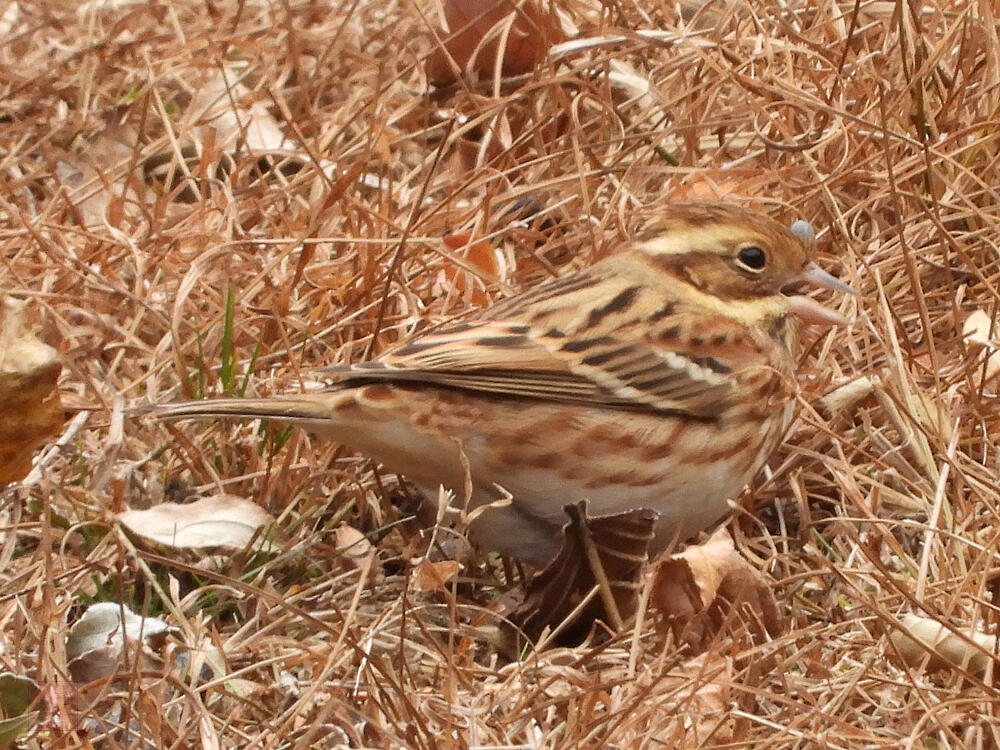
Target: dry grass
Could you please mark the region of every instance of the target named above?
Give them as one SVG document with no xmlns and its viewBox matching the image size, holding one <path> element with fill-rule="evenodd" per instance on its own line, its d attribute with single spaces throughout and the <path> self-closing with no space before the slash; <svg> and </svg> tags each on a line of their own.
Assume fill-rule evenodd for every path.
<svg viewBox="0 0 1000 750">
<path fill-rule="evenodd" d="M 901 668 L 887 638 L 904 612 L 935 618 L 951 628 L 992 632 L 998 619 L 993 597 L 1000 535 L 996 383 L 984 381 L 988 351 L 962 341 L 962 322 L 973 311 L 999 308 L 1000 40 L 992 1 L 710 3 L 692 17 L 698 3 L 559 1 L 564 20 L 598 45 L 555 52 L 534 74 L 514 83 L 459 85 L 432 94 L 423 72 L 441 10 L 432 2 L 263 2 L 77 3 L 6 3 L 0 75 L 0 227 L 4 288 L 33 302 L 41 335 L 63 353 L 63 401 L 93 412 L 29 485 L 5 491 L 0 570 L 0 664 L 45 686 L 40 732 L 28 747 L 331 747 L 847 747 L 984 748 L 1000 746 L 994 672 Z M 408 529 L 377 533 L 378 558 L 370 564 L 335 552 L 342 519 L 365 532 L 383 530 L 398 517 L 372 464 L 298 434 L 283 442 L 237 424 L 171 426 L 122 418 L 122 404 L 241 388 L 263 393 L 296 388 L 311 368 L 379 352 L 413 329 L 597 258 L 630 233 L 657 202 L 716 193 L 737 195 L 782 219 L 809 218 L 820 232 L 823 264 L 863 292 L 843 308 L 857 320 L 852 329 L 816 333 L 803 362 L 803 416 L 749 497 L 759 510 L 732 523 L 743 552 L 771 578 L 790 630 L 760 643 L 730 622 L 697 661 L 650 622 L 601 648 L 550 649 L 509 664 L 468 628 L 484 622 L 500 570 L 469 567 L 458 588 L 421 594 L 408 586 Z M 219 491 L 253 499 L 273 514 L 283 553 L 211 556 L 144 545 L 122 532 L 114 512 Z M 114 679 L 84 687 L 69 680 L 63 644 L 72 618 L 93 599 L 121 601 L 179 627 L 158 664 L 130 665 Z M 260 173 L 233 118 L 204 127 L 205 96 L 286 136 L 293 167 Z M 495 271 L 440 241 L 443 234 L 465 230 L 490 238 L 503 259 Z M 874 381 L 870 393 L 840 409 L 824 396 L 864 376 Z M 526 199 L 543 212 L 526 222 L 509 208 Z"/>
</svg>

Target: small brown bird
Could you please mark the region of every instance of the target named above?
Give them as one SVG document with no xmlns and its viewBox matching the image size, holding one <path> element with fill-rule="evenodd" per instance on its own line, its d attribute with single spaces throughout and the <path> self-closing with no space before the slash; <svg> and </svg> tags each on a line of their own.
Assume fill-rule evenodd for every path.
<svg viewBox="0 0 1000 750">
<path fill-rule="evenodd" d="M 592 516 L 646 506 L 659 512 L 654 547 L 686 539 L 715 522 L 777 447 L 793 416 L 798 319 L 843 323 L 841 316 L 806 298 L 785 296 L 789 287 L 805 282 L 848 293 L 854 290 L 817 267 L 810 258 L 814 236 L 808 224 L 798 221 L 790 230 L 762 215 L 730 204 L 678 204 L 667 209 L 625 249 L 588 268 L 542 284 L 442 328 L 423 333 L 376 360 L 324 372 L 337 382 L 323 391 L 275 397 L 192 401 L 159 406 L 153 412 L 164 418 L 205 417 L 259 418 L 289 422 L 366 454 L 430 492 L 443 485 L 462 497 L 468 475 L 472 484 L 471 507 L 494 502 L 509 492 L 513 500 L 477 515 L 471 530 L 479 545 L 541 564 L 559 549 L 564 504 L 586 498 Z"/>
</svg>

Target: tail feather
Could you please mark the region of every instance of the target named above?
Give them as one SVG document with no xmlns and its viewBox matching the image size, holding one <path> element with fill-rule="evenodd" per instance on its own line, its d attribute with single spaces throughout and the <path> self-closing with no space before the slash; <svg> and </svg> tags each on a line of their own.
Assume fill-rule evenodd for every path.
<svg viewBox="0 0 1000 750">
<path fill-rule="evenodd" d="M 195 400 L 153 405 L 139 412 L 166 420 L 202 418 L 264 419 L 274 421 L 290 422 L 302 425 L 330 422 L 333 406 L 329 397 L 322 398 L 317 396 L 279 396 L 271 398 L 230 398 Z"/>
</svg>

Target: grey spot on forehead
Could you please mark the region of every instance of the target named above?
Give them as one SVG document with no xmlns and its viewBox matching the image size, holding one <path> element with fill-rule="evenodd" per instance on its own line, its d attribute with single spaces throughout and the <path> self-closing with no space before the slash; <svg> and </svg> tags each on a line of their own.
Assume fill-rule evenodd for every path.
<svg viewBox="0 0 1000 750">
<path fill-rule="evenodd" d="M 811 243 L 816 241 L 816 234 L 811 224 L 803 220 L 797 220 L 790 227 L 791 232 L 804 241 Z"/>
</svg>

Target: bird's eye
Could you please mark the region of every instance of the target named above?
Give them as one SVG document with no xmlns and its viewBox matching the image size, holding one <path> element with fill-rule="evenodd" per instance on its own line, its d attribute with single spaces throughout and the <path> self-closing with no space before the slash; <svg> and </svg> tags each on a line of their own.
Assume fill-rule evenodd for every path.
<svg viewBox="0 0 1000 750">
<path fill-rule="evenodd" d="M 767 261 L 766 255 L 764 250 L 757 246 L 748 246 L 740 249 L 737 254 L 737 259 L 740 264 L 747 269 L 756 272 L 763 271 Z"/>
</svg>

